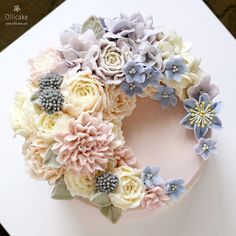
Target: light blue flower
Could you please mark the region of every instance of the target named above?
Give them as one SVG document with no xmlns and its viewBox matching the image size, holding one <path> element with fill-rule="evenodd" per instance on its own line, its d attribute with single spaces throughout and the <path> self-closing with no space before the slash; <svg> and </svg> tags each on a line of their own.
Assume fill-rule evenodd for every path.
<svg viewBox="0 0 236 236">
<path fill-rule="evenodd" d="M 165 64 L 165 74 L 167 78 L 167 79 L 172 80 L 176 80 L 174 81 L 180 82 L 182 79 L 182 75 L 186 73 L 187 69 L 186 65 L 184 63 L 184 59 L 182 57 L 178 56 L 174 56 L 173 58 L 166 61 L 165 60 L 164 66 Z"/>
<path fill-rule="evenodd" d="M 152 188 L 157 186 L 162 185 L 164 184 L 164 180 L 159 176 L 158 176 L 160 168 L 158 167 L 151 167 L 147 166 L 143 171 L 141 175 L 141 177 L 145 186 L 148 188 Z"/>
<path fill-rule="evenodd" d="M 127 82 L 130 83 L 136 82 L 137 83 L 144 83 L 145 79 L 145 75 L 144 71 L 145 71 L 143 64 L 136 62 L 132 60 L 131 60 L 124 66 L 123 71 L 125 75 L 126 79 Z"/>
<path fill-rule="evenodd" d="M 197 145 L 195 147 L 195 152 L 199 155 L 205 160 L 207 160 L 210 156 L 215 155 L 217 154 L 216 143 L 218 143 L 214 140 L 210 138 L 204 139 L 206 138 L 200 138 Z"/>
<path fill-rule="evenodd" d="M 159 83 L 159 82 L 163 76 L 161 72 L 154 67 L 148 66 L 150 67 L 146 67 L 144 72 L 145 74 L 145 82 L 141 84 L 143 88 L 144 87 L 148 87 L 146 86 L 150 85 L 154 87 L 157 87 Z"/>
<path fill-rule="evenodd" d="M 172 106 L 176 106 L 177 102 L 177 99 L 175 95 L 175 91 L 174 89 L 167 86 L 161 85 L 158 88 L 157 94 L 152 98 L 155 100 L 159 100 L 163 108 L 167 108 L 169 105 L 170 103 Z"/>
<path fill-rule="evenodd" d="M 182 120 L 180 123 L 189 129 L 193 129 L 196 138 L 199 139 L 203 137 L 207 134 L 208 130 L 214 128 L 220 128 L 222 127 L 222 123 L 220 119 L 219 119 L 217 115 L 221 108 L 222 103 L 221 102 L 217 102 L 213 103 L 212 102 L 208 94 L 205 93 L 200 96 L 198 100 L 192 98 L 184 100 L 184 107 L 188 113 Z"/>
<path fill-rule="evenodd" d="M 125 80 L 120 86 L 121 91 L 122 91 L 128 95 L 129 97 L 133 97 L 134 95 L 138 95 L 143 93 L 143 90 L 142 86 L 138 83 L 134 82 L 130 83 L 127 83 Z"/>
<path fill-rule="evenodd" d="M 173 199 L 178 199 L 180 196 L 185 190 L 184 185 L 183 187 L 184 181 L 184 179 L 174 179 L 167 181 L 166 186 L 166 191 L 168 195 L 169 196 Z"/>
</svg>

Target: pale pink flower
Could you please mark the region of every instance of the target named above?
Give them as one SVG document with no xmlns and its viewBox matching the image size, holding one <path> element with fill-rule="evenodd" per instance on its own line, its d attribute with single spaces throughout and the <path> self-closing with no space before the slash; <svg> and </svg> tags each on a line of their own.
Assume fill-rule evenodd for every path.
<svg viewBox="0 0 236 236">
<path fill-rule="evenodd" d="M 25 158 L 27 172 L 31 175 L 30 176 L 36 179 L 44 180 L 48 180 L 49 184 L 54 184 L 64 173 L 64 167 L 54 168 L 46 166 L 45 166 L 44 162 L 45 156 L 51 144 L 49 140 L 41 138 L 36 134 L 32 134 L 25 142 L 23 146 L 23 154 Z"/>
<path fill-rule="evenodd" d="M 147 190 L 145 195 L 143 199 L 141 204 L 143 208 L 153 209 L 157 209 L 160 208 L 167 203 L 170 199 L 169 197 L 163 188 L 159 186 L 157 186 L 153 188 Z"/>
<path fill-rule="evenodd" d="M 130 148 L 126 146 L 124 146 L 117 148 L 115 151 L 115 159 L 117 167 L 126 165 L 131 167 L 135 167 L 137 160 L 134 154 Z"/>
<path fill-rule="evenodd" d="M 73 119 L 69 121 L 68 130 L 65 132 L 60 132 L 55 135 L 56 142 L 51 149 L 58 155 L 57 160 L 60 164 L 66 165 L 73 169 L 89 176 L 94 176 L 97 171 L 105 171 L 108 161 L 109 160 L 114 158 L 114 150 L 121 145 L 121 142 L 116 139 L 115 135 L 112 131 L 113 127 L 113 124 L 102 120 L 101 116 L 91 116 L 87 113 L 83 112 L 77 119 Z"/>
</svg>

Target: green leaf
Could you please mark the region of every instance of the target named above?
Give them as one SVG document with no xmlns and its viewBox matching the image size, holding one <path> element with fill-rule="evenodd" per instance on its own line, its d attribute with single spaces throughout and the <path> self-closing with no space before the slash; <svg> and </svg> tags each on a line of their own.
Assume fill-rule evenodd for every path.
<svg viewBox="0 0 236 236">
<path fill-rule="evenodd" d="M 121 216 L 122 211 L 121 210 L 121 209 L 116 207 L 112 205 L 110 206 L 100 208 L 101 213 L 113 223 L 117 223 Z"/>
<path fill-rule="evenodd" d="M 97 39 L 101 39 L 103 36 L 105 32 L 103 27 L 99 19 L 95 16 L 90 16 L 84 23 L 82 26 L 81 32 L 83 33 L 90 29 L 93 30 L 94 33 Z"/>
<path fill-rule="evenodd" d="M 55 187 L 54 188 L 52 193 L 51 198 L 58 200 L 66 200 L 71 199 L 73 198 L 67 188 L 64 181 L 64 177 L 61 177 L 59 181 Z"/>
<path fill-rule="evenodd" d="M 39 91 L 37 91 L 33 94 L 32 95 L 30 98 L 30 101 L 33 102 L 38 99 L 39 99 L 39 95 L 40 95 Z"/>
<path fill-rule="evenodd" d="M 57 155 L 51 150 L 51 147 L 50 147 L 47 152 L 44 159 L 44 165 L 51 168 L 58 168 L 62 166 L 56 161 L 56 159 Z"/>
<path fill-rule="evenodd" d="M 99 207 L 103 207 L 110 206 L 111 204 L 110 198 L 109 198 L 108 194 L 101 192 L 98 193 L 92 197 L 91 201 L 97 205 Z"/>
</svg>

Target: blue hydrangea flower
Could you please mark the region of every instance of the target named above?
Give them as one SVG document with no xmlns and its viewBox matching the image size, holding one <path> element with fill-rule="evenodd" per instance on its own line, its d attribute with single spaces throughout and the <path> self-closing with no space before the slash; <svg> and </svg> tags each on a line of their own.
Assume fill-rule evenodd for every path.
<svg viewBox="0 0 236 236">
<path fill-rule="evenodd" d="M 178 199 L 180 196 L 185 190 L 184 185 L 183 187 L 184 181 L 184 179 L 174 179 L 167 181 L 166 186 L 166 191 L 168 195 L 169 196 L 173 199 Z"/>
<path fill-rule="evenodd" d="M 143 89 L 141 85 L 138 83 L 135 82 L 127 83 L 125 80 L 120 86 L 121 91 L 125 92 L 129 97 L 131 97 L 137 94 L 138 96 L 138 94 L 142 94 L 143 93 Z"/>
<path fill-rule="evenodd" d="M 206 138 L 200 138 L 197 145 L 195 147 L 195 152 L 199 155 L 205 160 L 207 160 L 210 156 L 215 155 L 217 154 L 216 143 L 218 142 L 210 138 L 204 139 Z"/>
<path fill-rule="evenodd" d="M 182 75 L 186 73 L 187 69 L 186 65 L 184 63 L 184 59 L 182 57 L 178 56 L 174 56 L 173 58 L 166 61 L 164 65 L 165 65 L 165 74 L 167 78 L 167 79 L 172 80 L 176 80 L 174 81 L 180 82 L 182 79 Z"/>
<path fill-rule="evenodd" d="M 137 83 L 144 83 L 145 79 L 145 75 L 144 71 L 145 71 L 143 64 L 136 62 L 132 60 L 131 60 L 124 66 L 123 71 L 125 75 L 126 79 L 127 82 L 130 83 L 136 82 Z"/>
<path fill-rule="evenodd" d="M 170 103 L 172 106 L 176 106 L 177 102 L 177 99 L 175 95 L 175 91 L 174 89 L 167 86 L 161 85 L 158 88 L 157 94 L 152 98 L 155 100 L 159 100 L 161 103 L 162 107 L 166 109 L 169 105 Z"/>
<path fill-rule="evenodd" d="M 141 84 L 143 88 L 144 87 L 148 87 L 146 86 L 150 85 L 154 87 L 157 87 L 159 83 L 159 82 L 163 76 L 161 72 L 154 67 L 150 66 L 148 67 L 146 67 L 144 72 L 145 74 L 145 82 Z"/>
<path fill-rule="evenodd" d="M 160 168 L 158 167 L 151 167 L 147 166 L 143 171 L 141 175 L 141 177 L 145 186 L 148 188 L 152 188 L 158 186 L 158 185 L 162 185 L 164 184 L 164 180 L 159 176 L 158 176 Z"/>
<path fill-rule="evenodd" d="M 216 128 L 221 128 L 222 124 L 221 120 L 217 117 L 217 115 L 220 110 L 222 104 L 223 103 L 219 102 L 212 103 L 208 94 L 204 93 L 199 97 L 199 101 L 193 98 L 187 99 L 184 102 L 184 107 L 188 113 L 182 120 L 180 123 L 189 129 L 193 129 L 196 138 L 199 139 L 205 136 L 209 129 Z"/>
</svg>

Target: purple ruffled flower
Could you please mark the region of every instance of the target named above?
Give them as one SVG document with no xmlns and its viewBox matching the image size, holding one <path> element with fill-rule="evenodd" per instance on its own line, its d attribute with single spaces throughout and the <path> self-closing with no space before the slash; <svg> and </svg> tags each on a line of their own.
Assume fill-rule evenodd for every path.
<svg viewBox="0 0 236 236">
<path fill-rule="evenodd" d="M 167 79 L 172 80 L 176 80 L 174 81 L 180 82 L 182 79 L 182 75 L 186 73 L 187 69 L 186 64 L 185 66 L 184 61 L 182 57 L 178 56 L 174 56 L 173 58 L 166 61 L 165 64 L 165 74 L 167 78 Z"/>
<path fill-rule="evenodd" d="M 159 176 L 158 176 L 160 168 L 158 167 L 151 167 L 147 166 L 143 171 L 141 175 L 141 177 L 145 186 L 150 189 L 151 188 L 164 184 L 164 180 Z"/>
<path fill-rule="evenodd" d="M 180 196 L 185 190 L 184 185 L 183 187 L 184 181 L 184 179 L 174 179 L 167 181 L 166 186 L 166 191 L 169 197 L 171 197 L 173 199 L 178 199 Z"/>
<path fill-rule="evenodd" d="M 158 88 L 157 94 L 155 95 L 153 99 L 155 100 L 159 100 L 163 108 L 167 108 L 169 105 L 170 103 L 172 106 L 176 106 L 177 102 L 177 99 L 175 95 L 175 91 L 174 89 L 167 86 L 161 85 Z"/>
<path fill-rule="evenodd" d="M 136 82 L 137 83 L 144 83 L 145 79 L 145 70 L 142 64 L 140 63 L 134 62 L 136 61 L 131 60 L 124 66 L 123 71 L 125 75 L 126 79 L 127 82 L 130 83 Z"/>
<path fill-rule="evenodd" d="M 187 90 L 187 92 L 190 98 L 199 99 L 200 95 L 204 93 L 207 93 L 211 99 L 212 99 L 219 94 L 219 89 L 216 85 L 212 84 L 210 84 L 210 80 L 211 80 L 210 76 L 204 76 L 197 84 L 191 87 Z"/>
<path fill-rule="evenodd" d="M 109 39 L 119 39 L 123 37 L 128 37 L 128 38 L 138 42 L 139 40 L 153 42 L 158 32 L 160 32 L 153 28 L 153 20 L 151 16 L 144 18 L 141 13 L 138 12 L 133 14 L 130 17 L 124 14 L 121 14 L 121 16 L 113 19 L 104 19 L 104 23 L 103 27 L 105 27 L 108 31 L 104 36 Z"/>
<path fill-rule="evenodd" d="M 200 138 L 197 145 L 195 147 L 195 152 L 199 155 L 205 160 L 206 160 L 211 156 L 215 155 L 217 154 L 216 143 L 218 142 L 210 138 L 206 139 L 204 138 Z"/>
<path fill-rule="evenodd" d="M 125 81 L 120 85 L 121 92 L 122 91 L 128 95 L 129 97 L 133 97 L 134 95 L 138 95 L 143 93 L 143 89 L 139 83 L 134 82 L 128 83 Z"/>
<path fill-rule="evenodd" d="M 212 102 L 208 94 L 204 93 L 199 97 L 199 101 L 193 98 L 187 99 L 184 102 L 184 107 L 188 114 L 184 117 L 180 123 L 184 126 L 189 129 L 193 129 L 196 138 L 199 139 L 205 136 L 209 129 L 216 128 L 220 128 L 222 127 L 222 123 L 220 119 L 219 119 L 217 115 L 219 112 L 221 108 L 222 103 L 221 102 L 217 102 L 213 103 Z"/>
</svg>

